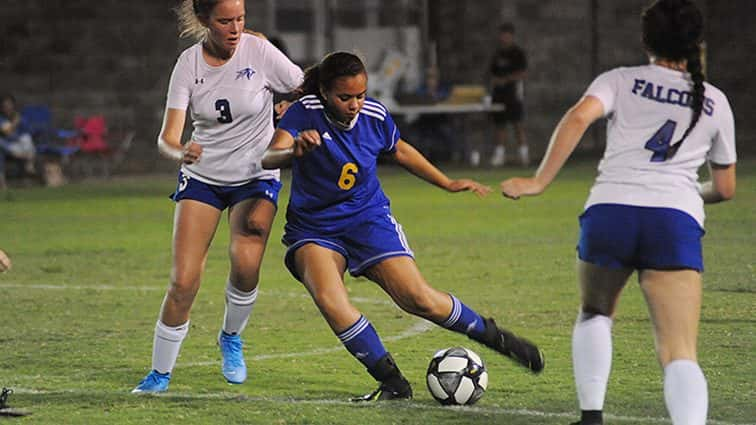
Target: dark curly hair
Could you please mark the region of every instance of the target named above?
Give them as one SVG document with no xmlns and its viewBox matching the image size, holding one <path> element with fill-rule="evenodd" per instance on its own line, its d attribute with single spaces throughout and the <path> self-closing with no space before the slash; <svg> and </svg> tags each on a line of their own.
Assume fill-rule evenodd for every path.
<svg viewBox="0 0 756 425">
<path fill-rule="evenodd" d="M 697 123 L 702 113 L 705 89 L 701 58 L 701 44 L 703 40 L 703 17 L 700 11 L 692 0 L 657 0 L 644 10 L 642 14 L 642 40 L 645 47 L 650 53 L 658 57 L 674 61 L 687 60 L 687 69 L 692 79 L 692 104 L 693 114 L 690 124 L 680 139 L 670 147 L 667 155 L 668 159 L 672 157 Z"/>
</svg>

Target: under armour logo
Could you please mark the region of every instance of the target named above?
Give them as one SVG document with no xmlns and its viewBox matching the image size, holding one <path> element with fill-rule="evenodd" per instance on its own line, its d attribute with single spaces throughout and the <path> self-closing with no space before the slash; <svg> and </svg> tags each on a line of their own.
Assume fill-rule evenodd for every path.
<svg viewBox="0 0 756 425">
<path fill-rule="evenodd" d="M 265 192 L 264 192 L 266 196 L 272 199 L 273 197 L 273 193 L 270 191 L 269 190 L 265 190 Z"/>
<path fill-rule="evenodd" d="M 354 354 L 358 359 L 362 359 L 366 358 L 369 354 L 370 353 L 364 352 L 358 352 Z"/>
<path fill-rule="evenodd" d="M 204 84 L 205 81 L 204 78 L 195 78 L 195 84 Z"/>
<path fill-rule="evenodd" d="M 239 78 L 246 77 L 249 81 L 255 73 L 255 71 L 251 68 L 248 67 L 236 72 L 238 73 L 237 74 L 236 80 L 241 79 Z"/>
</svg>

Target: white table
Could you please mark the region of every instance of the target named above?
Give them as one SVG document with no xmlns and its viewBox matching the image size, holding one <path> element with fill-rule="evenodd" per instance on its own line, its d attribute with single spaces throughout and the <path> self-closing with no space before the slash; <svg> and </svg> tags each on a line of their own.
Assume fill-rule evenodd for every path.
<svg viewBox="0 0 756 425">
<path fill-rule="evenodd" d="M 463 104 L 436 103 L 438 104 L 416 105 L 400 105 L 390 108 L 390 112 L 395 115 L 412 115 L 435 114 L 460 114 L 482 112 L 500 112 L 506 109 L 504 104 L 467 103 Z"/>
</svg>

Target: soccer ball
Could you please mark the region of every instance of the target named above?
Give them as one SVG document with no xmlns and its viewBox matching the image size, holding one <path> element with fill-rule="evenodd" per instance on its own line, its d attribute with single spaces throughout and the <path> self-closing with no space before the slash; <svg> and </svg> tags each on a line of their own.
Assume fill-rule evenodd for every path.
<svg viewBox="0 0 756 425">
<path fill-rule="evenodd" d="M 472 405 L 480 399 L 487 387 L 488 379 L 488 374 L 482 360 L 474 351 L 461 347 L 453 347 L 438 351 L 431 360 L 427 371 L 426 382 L 431 395 L 440 403 L 444 405 Z"/>
</svg>

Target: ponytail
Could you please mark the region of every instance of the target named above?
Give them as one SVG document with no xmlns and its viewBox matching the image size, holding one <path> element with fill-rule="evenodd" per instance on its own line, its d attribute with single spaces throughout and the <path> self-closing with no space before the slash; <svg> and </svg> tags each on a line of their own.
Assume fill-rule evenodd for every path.
<svg viewBox="0 0 756 425">
<path fill-rule="evenodd" d="M 705 98 L 704 94 L 705 90 L 704 82 L 705 78 L 702 67 L 700 47 L 697 44 L 692 50 L 687 60 L 687 69 L 691 77 L 693 85 L 692 98 L 692 102 L 691 106 L 693 110 L 693 114 L 689 125 L 680 139 L 672 145 L 667 157 L 670 158 L 676 153 L 680 146 L 698 122 L 702 113 Z"/>
<path fill-rule="evenodd" d="M 700 119 L 705 99 L 704 93 L 705 89 L 700 46 L 703 38 L 703 15 L 692 0 L 657 0 L 642 13 L 642 40 L 647 50 L 656 56 L 673 61 L 687 61 L 687 69 L 692 81 L 692 104 L 693 114 L 689 125 L 680 139 L 669 147 L 666 158 L 671 159 Z"/>
<path fill-rule="evenodd" d="M 202 24 L 201 18 L 207 19 L 219 0 L 183 0 L 174 10 L 178 19 L 179 37 L 191 39 L 198 42 L 206 40 L 209 31 L 206 26 Z"/>
<path fill-rule="evenodd" d="M 301 86 L 299 91 L 304 95 L 309 95 L 313 94 L 319 97 L 319 84 L 320 64 L 318 63 L 307 68 L 304 73 L 304 80 Z"/>
</svg>

